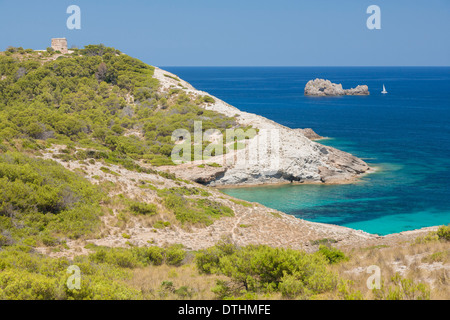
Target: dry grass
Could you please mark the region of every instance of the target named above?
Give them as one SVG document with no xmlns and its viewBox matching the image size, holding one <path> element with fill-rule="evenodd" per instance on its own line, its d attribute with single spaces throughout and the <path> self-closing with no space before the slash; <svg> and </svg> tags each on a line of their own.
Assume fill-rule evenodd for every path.
<svg viewBox="0 0 450 320">
<path fill-rule="evenodd" d="M 351 258 L 347 261 L 330 267 L 331 271 L 336 272 L 341 279 L 349 281 L 349 293 L 361 291 L 361 297 L 365 299 L 375 299 L 373 292 L 367 288 L 366 281 L 372 274 L 366 272 L 368 266 L 375 265 L 380 266 L 382 281 L 386 287 L 394 286 L 393 277 L 399 272 L 403 278 L 411 279 L 416 283 L 424 283 L 430 292 L 430 298 L 434 300 L 450 300 L 450 267 L 448 260 L 440 261 L 429 261 L 429 257 L 438 256 L 440 252 L 448 252 L 450 248 L 450 243 L 436 241 L 431 243 L 419 244 L 415 243 L 411 244 L 406 243 L 395 247 L 388 247 L 384 246 L 343 250 Z M 215 299 L 214 294 L 211 290 L 219 279 L 226 280 L 225 276 L 199 274 L 196 265 L 192 262 L 180 267 L 176 267 L 164 265 L 160 266 L 152 266 L 134 270 L 134 277 L 127 282 L 135 288 L 142 291 L 145 299 Z M 315 297 L 315 299 L 343 299 L 342 293 L 336 287 L 336 290 Z M 276 293 L 265 295 L 258 295 L 258 299 L 280 299 L 281 295 Z M 183 291 L 178 290 L 184 286 Z"/>
<path fill-rule="evenodd" d="M 422 244 L 416 243 L 406 243 L 398 245 L 394 247 L 380 247 L 352 249 L 344 250 L 350 257 L 349 261 L 332 267 L 342 278 L 353 281 L 352 289 L 361 291 L 365 299 L 373 299 L 374 297 L 371 291 L 367 288 L 366 281 L 372 275 L 366 271 L 369 266 L 374 265 L 380 267 L 382 280 L 387 286 L 392 285 L 392 277 L 397 273 L 406 278 L 411 279 L 416 283 L 423 283 L 427 285 L 431 291 L 431 299 L 442 299 L 446 300 L 450 299 L 450 265 L 448 262 L 448 255 L 450 248 L 450 242 L 445 242 L 434 241 Z"/>
<path fill-rule="evenodd" d="M 187 186 L 187 184 L 167 179 L 157 175 L 138 173 L 98 161 L 90 165 L 76 161 L 68 163 L 56 160 L 72 171 L 80 168 L 84 170 L 81 174 L 94 183 L 98 184 L 108 196 L 102 203 L 104 210 L 102 218 L 104 224 L 92 243 L 113 247 L 130 245 L 145 246 L 152 244 L 159 246 L 176 243 L 183 243 L 187 250 L 198 250 L 213 245 L 223 236 L 231 236 L 236 243 L 241 246 L 252 244 L 268 244 L 278 247 L 288 247 L 312 252 L 317 249 L 317 245 L 311 245 L 311 240 L 333 239 L 335 245 L 350 257 L 349 261 L 329 267 L 343 279 L 352 281 L 351 290 L 359 290 L 366 299 L 375 298 L 366 285 L 367 278 L 371 275 L 366 272 L 368 266 L 375 265 L 381 267 L 381 275 L 386 285 L 392 284 L 392 277 L 398 273 L 419 283 L 424 283 L 431 287 L 431 299 L 450 299 L 449 286 L 449 251 L 450 242 L 429 241 L 432 237 L 423 236 L 421 241 L 416 241 L 418 237 L 425 235 L 429 230 L 424 230 L 383 237 L 369 236 L 338 227 L 311 223 L 288 216 L 256 204 L 240 204 L 240 201 L 224 195 L 213 189 L 195 186 L 208 191 L 215 200 L 233 209 L 235 217 L 221 219 L 211 226 L 203 228 L 182 225 L 171 212 L 166 209 L 154 188 L 144 188 L 142 181 L 150 183 L 153 187 L 164 188 Z M 144 268 L 135 271 L 135 275 L 131 281 L 133 286 L 143 290 L 147 298 L 154 299 L 169 298 L 211 299 L 215 296 L 211 291 L 218 276 L 199 275 L 193 264 L 178 268 L 165 266 Z M 143 203 L 153 203 L 158 207 L 156 215 L 136 215 L 130 212 L 129 204 L 131 200 Z M 73 242 L 67 244 L 72 248 L 61 254 L 53 253 L 53 256 L 86 254 L 83 244 Z M 152 226 L 158 221 L 170 221 L 170 226 L 163 230 L 157 230 Z M 342 297 L 337 290 L 324 296 L 334 299 Z M 57 147 L 55 150 L 48 149 L 44 157 L 51 158 L 54 152 L 59 152 Z M 101 171 L 101 167 L 108 167 L 118 175 L 109 174 Z M 172 281 L 172 286 L 161 287 L 162 281 Z M 174 291 L 184 287 L 184 295 Z M 123 239 L 123 234 L 130 235 L 127 239 Z M 273 296 L 264 296 L 263 298 L 273 298 Z"/>
<path fill-rule="evenodd" d="M 213 275 L 200 275 L 194 264 L 187 264 L 180 267 L 175 267 L 166 265 L 156 266 L 150 266 L 145 268 L 135 269 L 133 274 L 133 278 L 128 281 L 129 285 L 137 289 L 142 291 L 145 299 L 173 299 L 178 300 L 183 299 L 196 300 L 203 299 L 210 300 L 214 299 L 214 295 L 211 290 L 216 284 L 216 280 L 224 279 L 224 277 Z M 174 290 L 186 287 L 186 290 L 174 291 L 170 289 L 166 289 L 162 283 L 168 281 L 173 283 Z M 185 292 L 189 293 L 187 295 L 183 294 Z"/>
</svg>

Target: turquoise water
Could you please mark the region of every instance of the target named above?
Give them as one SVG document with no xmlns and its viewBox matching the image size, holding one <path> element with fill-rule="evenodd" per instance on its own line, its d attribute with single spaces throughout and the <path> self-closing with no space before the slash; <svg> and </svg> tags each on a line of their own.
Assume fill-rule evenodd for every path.
<svg viewBox="0 0 450 320">
<path fill-rule="evenodd" d="M 336 224 L 382 235 L 430 226 L 450 223 L 450 68 L 318 68 L 314 67 L 270 68 L 243 68 L 167 67 L 167 69 L 193 84 L 197 88 L 208 92 L 245 111 L 259 114 L 292 128 L 313 128 L 318 134 L 332 138 L 320 142 L 352 153 L 380 170 L 351 185 L 294 185 L 225 189 L 226 193 L 245 200 L 256 202 L 310 221 Z M 365 97 L 334 97 L 324 98 L 304 97 L 303 90 L 306 82 L 317 77 L 343 84 L 344 88 L 354 87 L 359 84 L 367 84 L 372 95 Z M 385 96 L 380 93 L 383 83 L 389 93 Z"/>
</svg>

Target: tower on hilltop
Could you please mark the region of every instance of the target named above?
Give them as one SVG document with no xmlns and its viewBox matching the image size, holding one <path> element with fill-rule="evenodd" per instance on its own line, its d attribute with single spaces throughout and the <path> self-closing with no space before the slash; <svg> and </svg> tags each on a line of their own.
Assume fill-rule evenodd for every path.
<svg viewBox="0 0 450 320">
<path fill-rule="evenodd" d="M 67 40 L 66 38 L 52 38 L 51 46 L 55 51 L 59 51 L 64 54 L 68 53 L 68 49 Z"/>
</svg>

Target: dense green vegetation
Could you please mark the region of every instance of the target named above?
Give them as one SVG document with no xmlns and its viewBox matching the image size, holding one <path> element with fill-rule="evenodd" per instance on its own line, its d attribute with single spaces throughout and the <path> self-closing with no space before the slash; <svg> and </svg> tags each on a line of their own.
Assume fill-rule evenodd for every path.
<svg viewBox="0 0 450 320">
<path fill-rule="evenodd" d="M 211 200 L 202 198 L 200 199 L 189 199 L 178 193 L 170 193 L 164 196 L 164 205 L 173 211 L 177 220 L 179 220 L 182 224 L 187 223 L 196 224 L 211 225 L 215 219 L 226 216 L 234 216 L 234 213 L 232 209 L 218 202 Z"/>
<path fill-rule="evenodd" d="M 320 252 L 314 254 L 310 254 L 290 249 L 273 248 L 266 246 L 248 246 L 240 249 L 229 243 L 222 243 L 197 254 L 197 266 L 200 271 L 207 274 L 216 273 L 226 275 L 232 281 L 218 281 L 214 290 L 219 298 L 234 298 L 248 294 L 281 292 L 284 297 L 293 298 L 301 297 L 305 298 L 331 290 L 337 286 L 337 276 L 327 269 L 328 264 L 327 257 Z"/>
<path fill-rule="evenodd" d="M 142 299 L 142 293 L 126 284 L 126 280 L 131 278 L 133 269 L 163 265 L 179 266 L 186 262 L 187 256 L 181 245 L 173 245 L 165 249 L 157 247 L 137 248 L 111 248 L 88 245 L 87 248 L 94 252 L 86 256 L 78 256 L 72 262 L 65 258 L 53 259 L 32 252 L 30 248 L 25 246 L 16 246 L 0 251 L 0 299 Z M 228 277 L 229 281 L 219 280 L 213 290 L 219 299 L 244 297 L 251 298 L 256 294 L 280 292 L 286 298 L 306 297 L 332 290 L 336 287 L 338 277 L 327 269 L 328 264 L 322 253 L 309 254 L 295 250 L 277 249 L 265 246 L 250 246 L 239 248 L 227 242 L 222 242 L 215 246 L 197 253 L 196 264 L 201 273 L 220 273 Z M 81 290 L 67 288 L 66 283 L 69 275 L 65 272 L 70 265 L 76 265 L 81 269 L 82 275 Z"/>
<path fill-rule="evenodd" d="M 152 265 L 160 265 L 164 263 L 170 265 L 180 265 L 187 255 L 181 246 L 174 245 L 165 249 L 156 247 L 125 249 L 114 249 L 89 246 L 95 252 L 87 256 L 78 256 L 72 262 L 64 258 L 56 259 L 33 253 L 29 247 L 21 246 L 16 246 L 0 251 L 0 300 L 59 300 L 66 299 L 70 300 L 99 299 L 103 300 L 112 299 L 142 299 L 142 293 L 124 282 L 132 277 L 132 269 Z M 79 266 L 81 273 L 81 280 L 80 289 L 69 289 L 66 283 L 71 274 L 67 274 L 67 268 L 71 265 Z"/>
<path fill-rule="evenodd" d="M 0 246 L 20 243 L 32 245 L 41 244 L 52 246 L 58 244 L 60 238 L 77 238 L 91 234 L 99 225 L 99 217 L 102 213 L 99 202 L 103 195 L 99 189 L 76 174 L 69 171 L 52 161 L 31 158 L 19 153 L 8 152 L 0 155 Z"/>
<path fill-rule="evenodd" d="M 190 252 L 186 252 L 181 245 L 173 245 L 166 248 L 151 247 L 111 248 L 88 244 L 85 248 L 91 250 L 90 254 L 77 256 L 73 259 L 61 258 L 51 258 L 34 252 L 29 246 L 18 244 L 0 249 L 0 299 L 159 299 L 170 297 L 180 299 L 200 298 L 198 290 L 186 285 L 176 287 L 178 272 L 196 267 L 198 274 L 192 273 L 188 276 L 200 279 L 216 274 L 216 286 L 212 285 L 207 289 L 214 294 L 216 299 L 256 299 L 267 298 L 300 299 L 364 299 L 363 292 L 353 289 L 354 283 L 337 275 L 323 252 L 310 253 L 289 249 L 272 248 L 265 245 L 238 247 L 227 241 L 222 241 L 215 246 L 197 253 L 195 258 Z M 396 274 L 388 282 L 383 281 L 380 289 L 375 290 L 370 294 L 373 299 L 403 300 L 418 299 L 430 299 L 430 290 L 427 285 Z M 147 282 L 151 282 L 153 277 L 157 277 L 161 266 L 171 267 L 168 276 L 174 280 L 163 279 L 156 288 L 149 290 L 145 283 L 132 281 L 138 274 L 145 272 Z M 66 284 L 71 274 L 67 272 L 68 267 L 74 265 L 79 267 L 81 272 L 81 289 L 69 289 Z"/>
<path fill-rule="evenodd" d="M 189 96 L 181 89 L 173 89 L 168 93 L 158 92 L 159 83 L 153 76 L 154 68 L 138 60 L 121 53 L 117 50 L 99 45 L 90 45 L 69 55 L 63 55 L 55 60 L 47 59 L 55 53 L 51 52 L 43 54 L 12 48 L 0 56 L 0 148 L 16 148 L 19 144 L 26 149 L 38 149 L 40 144 L 35 141 L 44 141 L 48 143 L 75 144 L 103 152 L 100 156 L 111 161 L 122 162 L 139 159 L 143 159 L 155 165 L 172 164 L 170 157 L 173 148 L 172 133 L 177 129 L 185 129 L 192 133 L 194 129 L 194 120 L 202 121 L 203 130 L 216 129 L 222 132 L 226 129 L 236 126 L 235 119 L 201 108 L 201 104 L 214 102 L 213 98 L 206 96 L 196 99 Z M 132 130 L 139 132 L 139 135 L 126 133 Z M 204 141 L 201 151 L 210 143 Z"/>
<path fill-rule="evenodd" d="M 111 206 L 116 206 L 118 220 L 129 217 L 149 220 L 156 233 L 177 223 L 181 225 L 211 225 L 217 218 L 234 216 L 233 210 L 202 188 L 181 186 L 181 181 L 172 174 L 141 166 L 135 160 L 143 160 L 154 165 L 172 164 L 170 156 L 174 143 L 171 139 L 172 131 L 181 128 L 194 132 L 194 120 L 202 120 L 203 130 L 214 129 L 225 130 L 236 126 L 235 119 L 201 108 L 202 104 L 214 103 L 214 98 L 207 96 L 194 98 L 175 88 L 166 93 L 158 92 L 158 81 L 153 78 L 153 68 L 112 48 L 92 45 L 54 59 L 59 53 L 50 49 L 40 54 L 29 49 L 9 47 L 0 57 L 0 299 L 132 299 L 177 297 L 182 299 L 200 297 L 199 292 L 185 285 L 177 286 L 174 281 L 163 280 L 153 293 L 130 281 L 140 272 L 152 272 L 158 268 L 169 267 L 176 279 L 176 270 L 192 268 L 200 278 L 216 277 L 216 285 L 210 288 L 218 299 L 245 299 L 278 297 L 290 299 L 318 298 L 324 295 L 346 299 L 362 299 L 361 291 L 352 291 L 350 283 L 342 280 L 333 269 L 349 260 L 349 256 L 331 246 L 336 240 L 324 238 L 310 243 L 319 247 L 316 253 L 258 245 L 240 247 L 225 241 L 195 254 L 185 251 L 182 245 L 138 247 L 127 241 L 127 248 L 108 248 L 89 244 L 85 247 L 91 253 L 70 258 L 53 258 L 36 252 L 38 246 L 54 254 L 69 248 L 66 241 L 100 237 L 101 216 L 105 213 L 112 214 Z M 142 188 L 152 189 L 157 196 L 157 204 L 144 203 L 119 195 L 108 197 L 105 185 L 94 186 L 81 176 L 64 168 L 55 162 L 34 157 L 54 143 L 67 146 L 53 157 L 66 161 L 88 161 L 92 164 L 101 163 L 100 170 L 106 175 L 120 176 L 108 164 L 119 164 L 130 170 L 155 174 L 174 181 L 180 187 L 158 188 L 147 181 L 136 182 Z M 373 295 L 379 299 L 430 299 L 428 286 L 396 276 Z M 426 242 L 449 242 L 450 226 L 444 226 L 419 241 Z M 66 284 L 70 275 L 66 271 L 73 264 L 81 269 L 81 289 L 69 289 Z M 427 258 L 431 261 L 446 261 L 448 251 L 439 251 Z M 119 236 L 132 241 L 131 231 L 121 229 Z M 255 204 L 237 200 L 231 201 L 248 209 Z M 233 146 L 241 149 L 243 136 L 239 133 Z M 201 152 L 209 144 L 203 141 Z M 173 213 L 177 221 L 166 217 Z M 274 217 L 282 218 L 280 214 L 273 212 Z M 221 167 L 212 162 L 207 166 Z M 251 225 L 240 224 L 241 229 Z"/>
</svg>

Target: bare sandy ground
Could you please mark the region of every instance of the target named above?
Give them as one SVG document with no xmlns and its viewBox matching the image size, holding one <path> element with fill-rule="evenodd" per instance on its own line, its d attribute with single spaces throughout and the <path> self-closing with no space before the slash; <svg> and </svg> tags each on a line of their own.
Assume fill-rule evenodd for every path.
<svg viewBox="0 0 450 320">
<path fill-rule="evenodd" d="M 172 222 L 170 228 L 156 229 L 147 221 L 137 218 L 132 218 L 124 225 L 117 225 L 119 209 L 113 209 L 111 214 L 102 217 L 102 231 L 98 238 L 79 241 L 67 241 L 69 249 L 58 253 L 46 252 L 58 256 L 72 256 L 89 252 L 83 247 L 88 243 L 112 247 L 147 246 L 153 245 L 164 246 L 172 244 L 182 244 L 189 250 L 199 250 L 212 246 L 224 238 L 229 238 L 238 245 L 243 246 L 251 244 L 264 244 L 276 247 L 282 247 L 313 251 L 317 249 L 314 240 L 332 239 L 337 247 L 358 247 L 401 244 L 438 228 L 433 227 L 381 237 L 361 231 L 334 225 L 309 222 L 281 212 L 268 208 L 257 203 L 245 204 L 223 193 L 218 189 L 195 183 L 188 183 L 167 179 L 155 174 L 148 174 L 131 171 L 115 165 L 107 165 L 97 161 L 94 165 L 87 162 L 73 161 L 65 162 L 52 156 L 59 153 L 64 146 L 55 146 L 43 153 L 43 158 L 55 160 L 70 170 L 80 172 L 94 184 L 109 182 L 114 185 L 109 194 L 112 198 L 118 194 L 123 194 L 133 199 L 148 203 L 155 203 L 163 212 L 156 218 Z M 211 194 L 210 199 L 221 203 L 233 209 L 235 217 L 224 217 L 205 227 L 184 227 L 168 212 L 162 206 L 155 190 L 142 188 L 140 181 L 146 181 L 159 188 L 184 187 L 194 187 L 206 190 Z M 239 115 L 239 123 L 260 128 L 280 128 L 297 132 L 303 136 L 300 130 L 286 128 L 272 121 L 257 115 L 243 112 L 216 98 L 216 103 L 204 107 L 231 116 Z M 159 167 L 158 170 L 172 171 L 182 178 L 194 180 L 195 176 L 209 178 L 225 169 L 213 167 L 198 168 L 199 163 L 190 163 L 173 167 Z M 190 94 L 196 95 L 208 95 L 208 93 L 199 91 L 175 75 L 156 67 L 155 76 L 160 82 L 162 92 L 174 87 L 181 88 Z M 356 177 L 349 177 L 343 181 L 335 180 L 328 183 L 348 183 L 354 181 Z M 101 170 L 105 165 L 116 174 L 108 174 Z M 221 160 L 216 157 L 207 162 L 217 162 Z M 141 133 L 129 131 L 129 134 L 139 135 Z M 123 233 L 131 236 L 124 239 Z M 42 252 L 48 250 L 41 247 Z"/>
<path fill-rule="evenodd" d="M 260 131 L 253 139 L 247 139 L 245 148 L 220 156 L 215 157 L 209 160 L 223 166 L 222 174 L 216 179 L 211 180 L 209 175 L 204 178 L 211 186 L 240 185 L 255 185 L 299 181 L 305 183 L 323 183 L 338 184 L 351 183 L 360 178 L 365 174 L 375 171 L 362 160 L 350 154 L 313 141 L 322 138 L 309 129 L 291 129 L 259 115 L 242 111 L 215 97 L 206 92 L 195 89 L 188 83 L 171 73 L 155 67 L 154 77 L 160 82 L 160 91 L 165 93 L 172 88 L 182 89 L 194 98 L 201 96 L 211 96 L 215 102 L 203 104 L 202 108 L 220 113 L 235 120 L 242 128 L 251 127 Z M 175 173 L 191 179 L 188 175 L 195 171 L 186 171 L 184 167 L 178 166 L 170 169 Z M 201 177 L 195 173 L 193 181 Z M 240 163 L 232 159 L 240 159 Z"/>
<path fill-rule="evenodd" d="M 315 251 L 318 246 L 311 243 L 315 240 L 333 239 L 337 247 L 358 247 L 388 244 L 402 243 L 436 229 L 435 227 L 395 234 L 382 237 L 364 232 L 340 226 L 310 222 L 266 207 L 256 203 L 247 204 L 222 193 L 216 188 L 208 187 L 195 183 L 188 183 L 167 179 L 155 174 L 149 174 L 130 171 L 115 165 L 106 165 L 98 161 L 93 165 L 86 161 L 73 161 L 65 162 L 52 156 L 58 154 L 64 146 L 55 146 L 43 154 L 43 159 L 53 159 L 69 170 L 83 172 L 84 176 L 94 184 L 109 182 L 114 185 L 109 194 L 112 197 L 119 194 L 123 194 L 133 199 L 148 203 L 155 203 L 161 207 L 155 190 L 141 188 L 141 181 L 146 181 L 158 188 L 185 187 L 190 188 L 195 187 L 207 191 L 211 194 L 208 198 L 232 208 L 235 213 L 235 217 L 224 217 L 205 227 L 184 227 L 176 221 L 170 212 L 163 212 L 157 219 L 163 219 L 173 222 L 170 227 L 162 229 L 156 229 L 138 218 L 132 218 L 125 226 L 117 227 L 119 210 L 114 209 L 112 214 L 102 216 L 102 233 L 98 238 L 79 241 L 67 241 L 69 249 L 56 253 L 47 252 L 53 255 L 71 257 L 89 252 L 83 247 L 88 243 L 111 247 L 148 246 L 152 245 L 165 246 L 172 244 L 183 244 L 187 250 L 199 250 L 212 246 L 224 238 L 228 238 L 238 245 L 260 244 L 311 251 Z M 104 173 L 101 168 L 107 166 L 114 174 Z M 130 235 L 129 239 L 123 237 L 124 233 Z"/>
</svg>

